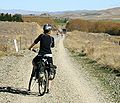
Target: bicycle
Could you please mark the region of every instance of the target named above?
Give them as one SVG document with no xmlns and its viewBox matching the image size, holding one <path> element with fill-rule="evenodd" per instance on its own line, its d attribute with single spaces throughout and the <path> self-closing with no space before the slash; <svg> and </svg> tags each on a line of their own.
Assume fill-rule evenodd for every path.
<svg viewBox="0 0 120 103">
<path fill-rule="evenodd" d="M 32 82 L 37 80 L 38 86 L 38 88 L 40 96 L 43 96 L 47 91 L 48 93 L 47 89 L 48 91 L 49 84 L 49 80 L 53 80 L 55 78 L 56 70 L 57 67 L 54 65 L 47 66 L 49 65 L 49 64 L 47 60 L 47 58 L 48 57 L 44 56 L 39 60 L 41 61 L 37 62 L 37 69 L 33 69 L 32 72 L 29 83 L 29 85 L 28 89 L 29 87 L 28 91 L 30 91 L 30 89 L 33 85 L 32 86 Z M 49 78 L 50 73 L 49 75 L 48 73 L 48 69 L 50 68 L 54 68 L 52 72 L 53 73 L 53 77 L 51 78 Z M 41 73 L 40 72 L 41 68 L 44 70 L 43 75 L 41 78 Z M 37 51 L 33 49 L 32 51 L 37 52 Z M 32 78 L 35 77 L 35 79 Z"/>
</svg>

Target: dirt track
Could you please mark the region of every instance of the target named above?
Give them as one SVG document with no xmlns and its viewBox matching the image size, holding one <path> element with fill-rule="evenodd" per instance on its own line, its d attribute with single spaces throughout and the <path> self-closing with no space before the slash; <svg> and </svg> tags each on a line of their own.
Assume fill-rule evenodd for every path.
<svg viewBox="0 0 120 103">
<path fill-rule="evenodd" d="M 79 63 L 79 65 L 70 57 L 68 53 L 65 49 L 63 45 L 63 39 L 62 37 L 58 37 L 56 41 L 56 46 L 54 50 L 53 51 L 54 61 L 57 66 L 58 66 L 57 70 L 57 74 L 52 84 L 51 91 L 51 93 L 49 94 L 45 94 L 45 95 L 41 97 L 36 94 L 27 94 L 26 90 L 28 86 L 29 79 L 32 68 L 32 64 L 31 63 L 32 59 L 36 54 L 30 51 L 26 50 L 27 51 L 22 51 L 18 54 L 15 56 L 5 57 L 0 59 L 0 103 L 47 103 L 110 103 L 109 101 L 107 102 L 104 100 L 103 96 L 101 96 L 96 87 L 91 80 L 84 75 L 84 70 L 83 72 Z M 11 88 L 6 88 L 6 87 L 10 87 Z"/>
</svg>

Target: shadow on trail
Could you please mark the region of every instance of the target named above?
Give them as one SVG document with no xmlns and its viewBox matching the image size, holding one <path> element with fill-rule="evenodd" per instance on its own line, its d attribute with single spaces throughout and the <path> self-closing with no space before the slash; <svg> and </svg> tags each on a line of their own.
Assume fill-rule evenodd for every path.
<svg viewBox="0 0 120 103">
<path fill-rule="evenodd" d="M 5 87 L 0 87 L 0 92 L 5 92 L 15 94 L 19 94 L 25 96 L 29 95 L 32 96 L 40 96 L 39 93 L 35 92 L 29 92 L 27 89 L 23 88 L 16 88 L 7 86 Z"/>
</svg>

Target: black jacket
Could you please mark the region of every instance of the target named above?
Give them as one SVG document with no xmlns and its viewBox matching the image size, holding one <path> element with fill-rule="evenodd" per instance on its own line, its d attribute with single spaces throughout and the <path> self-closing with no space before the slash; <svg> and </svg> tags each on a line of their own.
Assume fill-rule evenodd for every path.
<svg viewBox="0 0 120 103">
<path fill-rule="evenodd" d="M 35 39 L 34 43 L 37 44 L 40 40 L 40 49 L 38 54 L 43 55 L 48 54 L 52 54 L 51 49 L 52 48 L 54 47 L 54 38 L 51 36 L 47 34 L 41 34 Z"/>
</svg>

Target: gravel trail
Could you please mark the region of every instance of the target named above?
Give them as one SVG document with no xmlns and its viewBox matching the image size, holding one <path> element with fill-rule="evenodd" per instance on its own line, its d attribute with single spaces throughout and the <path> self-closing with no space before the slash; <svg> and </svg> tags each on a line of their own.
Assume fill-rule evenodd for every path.
<svg viewBox="0 0 120 103">
<path fill-rule="evenodd" d="M 70 57 L 68 52 L 64 47 L 63 43 L 64 37 L 60 37 L 56 39 L 56 45 L 55 49 L 53 49 L 54 62 L 57 66 L 57 73 L 56 77 L 53 81 L 52 83 L 51 90 L 50 94 L 46 94 L 43 96 L 39 96 L 36 94 L 29 94 L 26 92 L 27 90 L 29 80 L 32 69 L 32 65 L 31 62 L 33 58 L 36 54 L 28 50 L 22 51 L 18 54 L 15 55 L 17 56 L 11 56 L 0 58 L 0 103 L 107 103 L 104 99 L 99 93 L 93 83 L 86 78 L 83 71 L 80 70 L 82 70 L 80 64 L 78 64 Z"/>
</svg>

